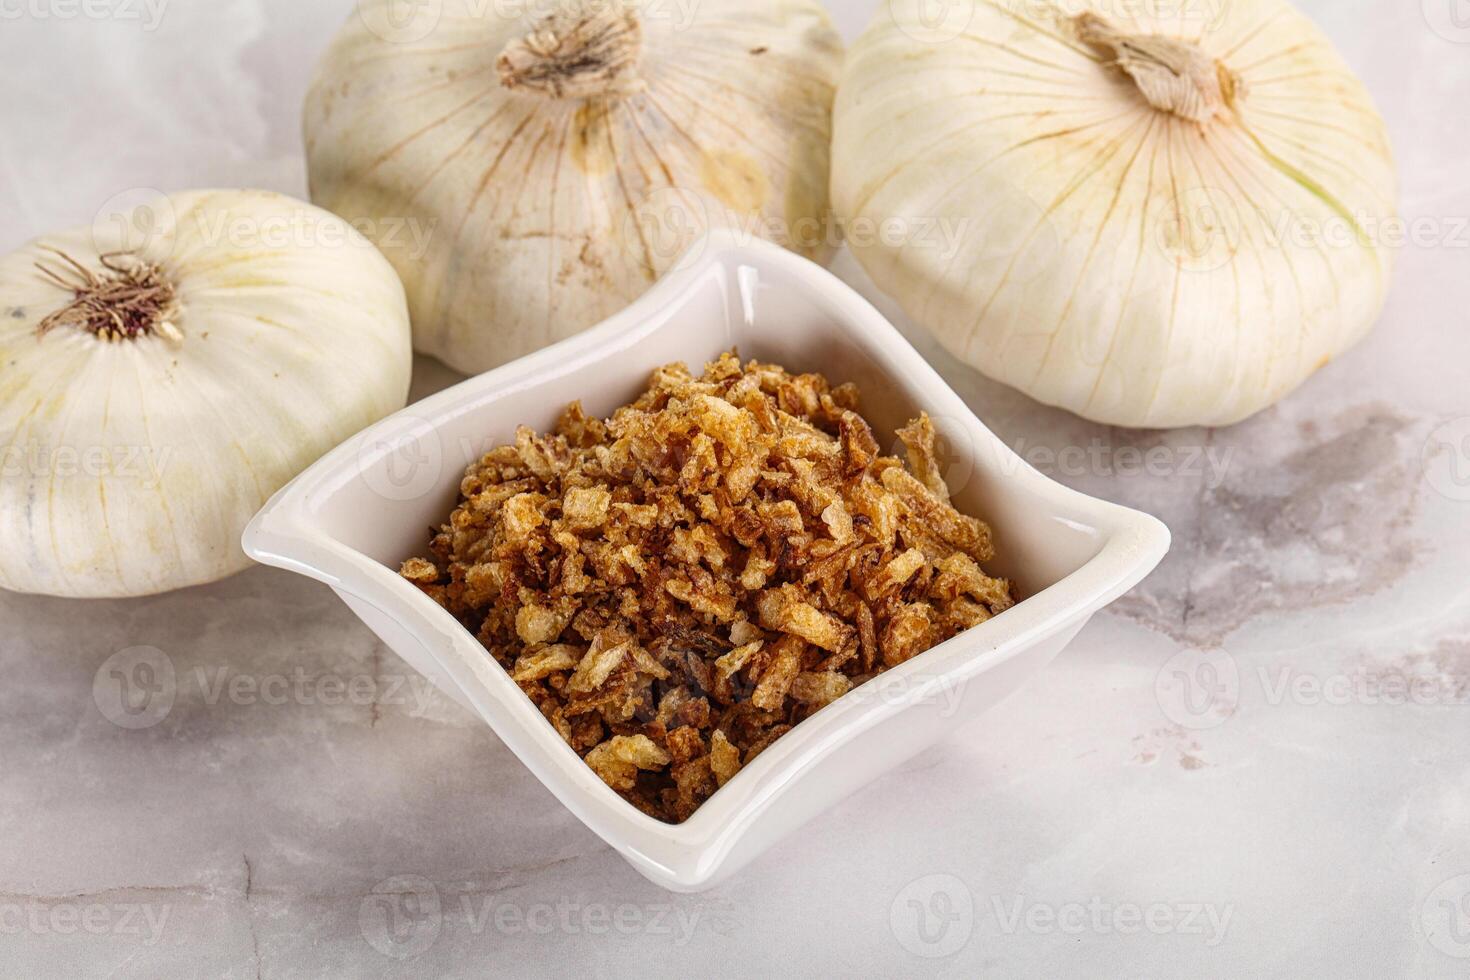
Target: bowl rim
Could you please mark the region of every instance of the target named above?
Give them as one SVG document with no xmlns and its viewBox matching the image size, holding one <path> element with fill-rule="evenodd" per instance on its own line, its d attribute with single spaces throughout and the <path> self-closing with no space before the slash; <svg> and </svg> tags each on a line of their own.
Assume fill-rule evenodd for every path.
<svg viewBox="0 0 1470 980">
<path fill-rule="evenodd" d="M 380 612 L 414 638 L 503 742 L 561 802 L 600 837 L 647 873 L 672 887 L 694 888 L 711 879 L 748 829 L 795 781 L 852 737 L 949 686 L 965 683 L 1111 602 L 1147 575 L 1168 550 L 1169 530 L 1149 515 L 1066 488 L 1030 466 L 993 433 L 875 307 L 827 269 L 767 242 L 718 228 L 705 235 L 676 266 L 626 309 L 587 331 L 443 390 L 370 426 L 332 450 L 276 493 L 248 524 L 241 547 L 253 559 L 319 580 Z M 454 617 L 394 570 L 332 536 L 319 525 L 320 502 L 385 455 L 403 431 L 432 431 L 494 393 L 547 385 L 658 334 L 668 318 L 713 275 L 728 277 L 747 266 L 777 270 L 799 288 L 819 291 L 841 314 L 833 323 L 882 352 L 885 370 L 898 369 L 924 391 L 925 409 L 964 426 L 975 459 L 983 446 L 1007 467 L 1006 475 L 1050 509 L 1082 514 L 1106 538 L 1098 552 L 1073 572 L 1000 614 L 855 688 L 777 739 L 680 824 L 667 824 L 638 810 L 597 777 L 481 645 Z M 368 444 L 383 446 L 381 453 L 364 453 Z"/>
</svg>

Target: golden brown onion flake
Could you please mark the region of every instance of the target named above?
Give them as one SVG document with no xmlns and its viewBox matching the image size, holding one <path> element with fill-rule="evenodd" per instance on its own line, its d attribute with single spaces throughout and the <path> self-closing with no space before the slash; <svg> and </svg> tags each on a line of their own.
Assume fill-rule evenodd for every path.
<svg viewBox="0 0 1470 980">
<path fill-rule="evenodd" d="M 852 386 L 754 361 L 743 366 L 732 351 L 712 362 L 698 378 L 680 363 L 656 369 L 647 392 L 605 421 L 591 418 L 574 402 L 547 436 L 521 426 L 512 445 L 497 447 L 467 469 L 458 506 L 430 543 L 431 557 L 405 561 L 401 573 L 470 628 L 561 735 L 611 787 L 652 817 L 678 823 L 789 728 L 881 671 L 896 666 L 1013 604 L 1012 586 L 980 568 L 993 555 L 989 527 L 951 506 L 931 420 L 924 414 L 899 431 L 908 461 L 882 455 Z"/>
</svg>

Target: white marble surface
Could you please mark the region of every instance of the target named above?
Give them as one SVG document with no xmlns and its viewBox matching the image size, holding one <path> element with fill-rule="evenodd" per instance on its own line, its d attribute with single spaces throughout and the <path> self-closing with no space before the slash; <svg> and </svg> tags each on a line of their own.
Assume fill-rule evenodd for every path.
<svg viewBox="0 0 1470 980">
<path fill-rule="evenodd" d="M 795 834 L 727 886 L 701 896 L 669 896 L 650 886 L 556 803 L 483 726 L 420 682 L 320 585 L 260 568 L 214 586 L 143 601 L 79 603 L 0 593 L 0 973 L 14 977 L 622 975 L 875 973 L 1019 976 L 1466 976 L 1470 965 L 1470 488 L 1453 478 L 1470 476 L 1470 230 L 1403 251 L 1393 294 L 1377 332 L 1282 405 L 1230 430 L 1140 434 L 1087 424 L 984 382 L 907 331 L 995 430 L 1070 484 L 1159 513 L 1174 528 L 1176 548 L 1155 576 L 1091 625 L 1042 678 L 964 735 L 932 750 Z M 303 193 L 298 110 L 315 53 L 351 8 L 351 0 L 172 0 L 149 31 L 159 0 L 85 6 L 65 0 L 0 0 L 0 55 L 10 87 L 0 148 L 0 249 L 50 228 L 87 222 L 108 199 L 131 188 L 250 184 Z M 1445 223 L 1470 215 L 1470 15 L 1457 0 L 1312 0 L 1307 5 L 1366 81 L 1388 118 L 1401 164 L 1404 214 Z M 164 650 L 176 671 L 177 697 L 158 724 L 130 730 L 108 721 L 107 660 L 138 645 Z M 833 3 L 850 37 L 878 3 Z M 1164 473 L 1138 473 L 1134 450 L 1163 446 Z M 449 374 L 424 362 L 416 390 L 442 386 Z M 872 294 L 845 255 L 837 270 Z"/>
</svg>

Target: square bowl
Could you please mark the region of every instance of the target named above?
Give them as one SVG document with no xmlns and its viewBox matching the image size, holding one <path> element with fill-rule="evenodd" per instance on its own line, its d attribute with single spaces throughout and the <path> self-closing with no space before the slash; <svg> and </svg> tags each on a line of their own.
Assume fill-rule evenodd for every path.
<svg viewBox="0 0 1470 980">
<path fill-rule="evenodd" d="M 786 833 L 992 706 L 1049 663 L 1096 611 L 1138 583 L 1168 550 L 1169 531 L 1151 516 L 1077 493 L 1036 472 L 993 435 L 890 323 L 857 293 L 821 267 L 764 241 L 743 242 L 731 231 L 714 231 L 632 306 L 591 330 L 437 394 L 384 420 L 332 451 L 275 495 L 246 528 L 242 545 L 251 558 L 326 582 L 387 645 L 449 695 L 480 717 L 564 805 L 651 881 L 674 891 L 698 891 L 726 878 Z M 995 617 L 864 683 L 793 728 L 746 766 L 681 825 L 665 824 L 638 811 L 596 776 L 474 637 L 453 616 L 396 573 L 400 561 L 426 551 L 429 527 L 442 523 L 455 505 L 464 468 L 526 424 L 544 432 L 573 398 L 603 418 L 638 395 L 655 367 L 678 359 L 696 367 L 734 346 L 742 355 L 859 384 L 864 414 L 885 446 L 898 447 L 893 432 L 924 409 L 948 447 L 946 476 L 957 507 L 992 524 L 998 556 L 986 570 L 1015 580 L 1023 600 Z"/>
</svg>

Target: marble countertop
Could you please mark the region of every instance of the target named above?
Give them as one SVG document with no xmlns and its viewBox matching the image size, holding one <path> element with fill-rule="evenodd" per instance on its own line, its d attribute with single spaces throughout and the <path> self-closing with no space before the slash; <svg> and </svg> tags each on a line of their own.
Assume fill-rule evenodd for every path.
<svg viewBox="0 0 1470 980">
<path fill-rule="evenodd" d="M 14 976 L 204 977 L 764 974 L 817 972 L 1023 976 L 1464 976 L 1470 969 L 1470 237 L 1469 28 L 1451 0 L 1311 0 L 1305 4 L 1364 78 L 1388 119 L 1401 167 L 1403 213 L 1461 229 L 1403 251 L 1388 308 L 1374 335 L 1282 404 L 1232 429 L 1137 433 L 1086 423 L 980 379 L 909 327 L 844 253 L 834 267 L 888 312 L 996 432 L 1064 483 L 1159 514 L 1173 528 L 1175 547 L 1157 573 L 1092 623 L 1042 677 L 982 720 L 797 831 L 726 885 L 697 896 L 672 896 L 647 883 L 557 803 L 480 722 L 428 686 L 373 637 L 324 586 L 261 567 L 209 587 L 133 602 L 76 602 L 0 594 L 0 972 Z M 62 16 L 82 4 L 0 2 L 0 55 L 13 88 L 0 147 L 0 249 L 87 219 L 125 188 L 248 184 L 304 193 L 298 110 L 315 54 L 352 7 L 351 1 L 129 2 L 138 18 Z M 178 690 L 165 716 L 121 725 L 105 682 L 111 657 L 141 645 L 166 653 Z M 851 38 L 878 4 L 832 3 Z M 416 396 L 454 379 L 443 367 L 420 361 Z"/>
</svg>

